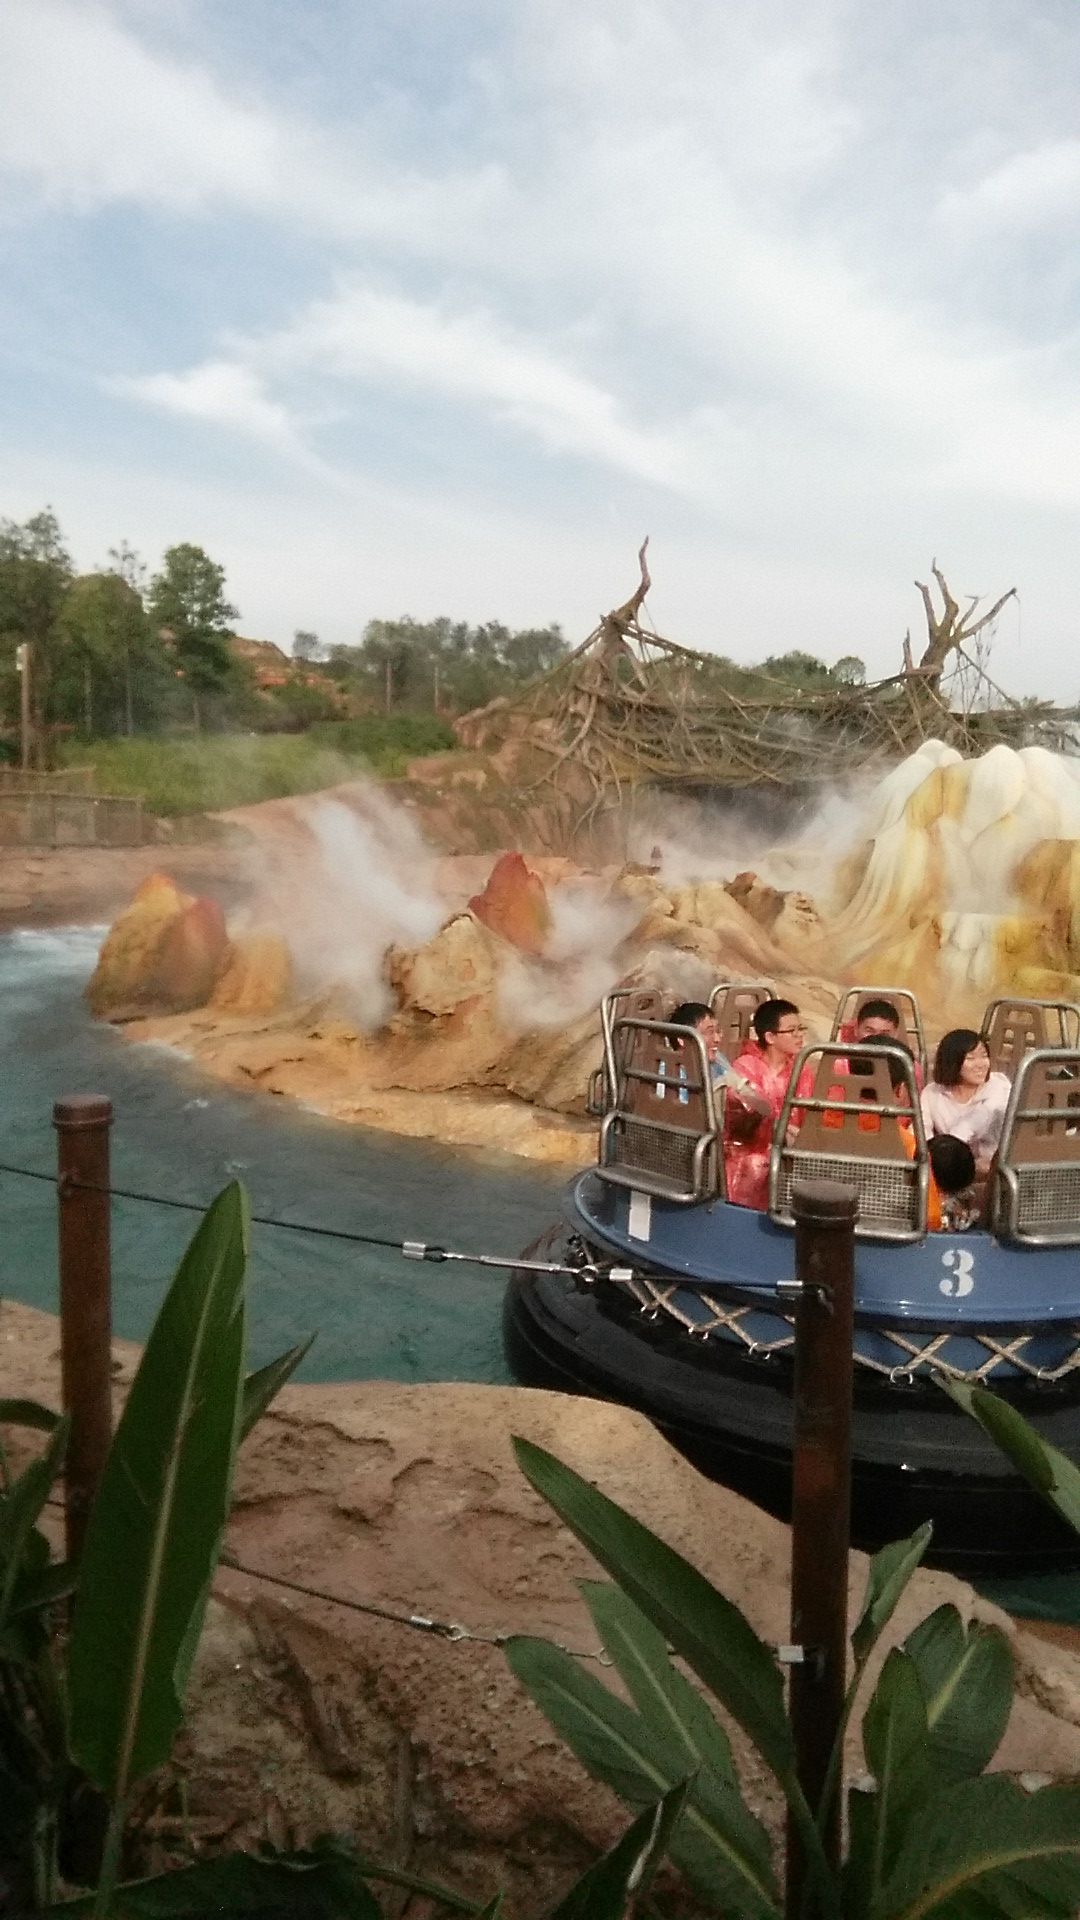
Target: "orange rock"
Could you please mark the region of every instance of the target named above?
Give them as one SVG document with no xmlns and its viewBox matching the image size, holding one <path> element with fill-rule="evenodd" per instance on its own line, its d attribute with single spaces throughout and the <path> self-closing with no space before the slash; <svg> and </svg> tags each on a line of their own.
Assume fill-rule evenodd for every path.
<svg viewBox="0 0 1080 1920">
<path fill-rule="evenodd" d="M 146 1002 L 145 984 L 154 969 L 158 947 L 169 924 L 194 902 L 194 897 L 182 891 L 168 875 L 155 872 L 140 884 L 129 906 L 123 910 L 107 934 L 93 975 L 84 994 L 93 1013 L 104 1015 Z"/>
<path fill-rule="evenodd" d="M 213 990 L 209 1005 L 216 1010 L 244 1014 L 257 1014 L 275 1011 L 289 999 L 291 988 L 291 965 L 287 947 L 279 935 L 263 930 L 245 936 L 231 944 L 225 966 Z"/>
<path fill-rule="evenodd" d="M 202 895 L 186 906 L 164 927 L 145 986 L 145 993 L 155 1006 L 178 1012 L 201 1006 L 207 1002 L 228 957 L 229 947 L 223 911 L 218 902 Z"/>
<path fill-rule="evenodd" d="M 497 859 L 482 892 L 469 900 L 469 908 L 478 920 L 522 951 L 534 954 L 542 954 L 551 930 L 551 914 L 543 882 L 528 866 L 520 852 L 505 852 Z"/>
</svg>

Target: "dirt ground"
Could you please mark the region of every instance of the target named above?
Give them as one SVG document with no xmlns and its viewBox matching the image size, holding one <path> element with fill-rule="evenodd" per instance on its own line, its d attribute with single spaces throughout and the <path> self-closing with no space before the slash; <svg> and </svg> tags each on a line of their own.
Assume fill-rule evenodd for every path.
<svg viewBox="0 0 1080 1920">
<path fill-rule="evenodd" d="M 197 893 L 211 891 L 228 907 L 243 891 L 243 866 L 241 842 L 198 845 L 151 845 L 133 848 L 0 849 L 0 931 L 65 924 L 107 922 L 127 904 L 140 881 L 164 866 L 184 889 Z"/>
</svg>

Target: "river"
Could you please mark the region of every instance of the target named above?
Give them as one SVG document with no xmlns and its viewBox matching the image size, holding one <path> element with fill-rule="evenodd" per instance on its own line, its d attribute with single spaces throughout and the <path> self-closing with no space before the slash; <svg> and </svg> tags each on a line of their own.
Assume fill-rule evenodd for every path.
<svg viewBox="0 0 1080 1920">
<path fill-rule="evenodd" d="M 105 929 L 76 927 L 0 935 L 0 1039 L 7 1068 L 0 1131 L 0 1162 L 51 1174 L 55 1167 L 52 1101 L 75 1092 L 105 1093 L 113 1100 L 112 1183 L 205 1205 L 233 1177 L 244 1181 L 256 1213 L 397 1239 L 425 1240 L 464 1250 L 513 1255 L 549 1223 L 557 1209 L 561 1177 L 492 1155 L 490 1160 L 329 1122 L 264 1094 L 241 1095 L 207 1082 L 171 1050 L 128 1043 L 119 1031 L 89 1018 L 81 997 Z M 251 1358 L 256 1365 L 314 1330 L 317 1340 L 298 1377 L 323 1381 L 362 1378 L 506 1382 L 499 1330 L 502 1281 L 483 1270 L 408 1261 L 393 1253 L 257 1226 L 252 1237 Z M 120 1199 L 112 1206 L 114 1329 L 122 1337 L 143 1339 L 195 1221 L 192 1214 Z M 57 1307 L 56 1203 L 48 1185 L 2 1173 L 4 1236 L 0 1294 L 52 1311 Z"/>
</svg>

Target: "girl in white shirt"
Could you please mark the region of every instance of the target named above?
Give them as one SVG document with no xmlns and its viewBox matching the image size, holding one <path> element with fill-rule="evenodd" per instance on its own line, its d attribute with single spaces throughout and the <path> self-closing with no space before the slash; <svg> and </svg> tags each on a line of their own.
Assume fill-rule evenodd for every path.
<svg viewBox="0 0 1080 1920">
<path fill-rule="evenodd" d="M 989 1053 L 978 1033 L 969 1029 L 953 1029 L 942 1037 L 935 1055 L 932 1078 L 920 1097 L 926 1136 L 949 1134 L 964 1141 L 971 1147 L 979 1173 L 985 1173 L 998 1145 L 1011 1089 L 1007 1075 L 991 1071 Z"/>
</svg>

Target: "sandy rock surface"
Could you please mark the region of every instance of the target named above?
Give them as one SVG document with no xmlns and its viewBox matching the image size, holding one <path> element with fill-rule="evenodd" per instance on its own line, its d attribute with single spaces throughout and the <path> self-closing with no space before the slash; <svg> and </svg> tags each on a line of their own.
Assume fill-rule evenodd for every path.
<svg viewBox="0 0 1080 1920">
<path fill-rule="evenodd" d="M 191 1719 L 161 1790 L 160 1832 L 168 1835 L 174 1776 L 184 1773 L 196 1834 L 248 1844 L 263 1836 L 308 1838 L 327 1827 L 353 1832 L 370 1851 L 450 1878 L 474 1896 L 505 1884 L 519 1920 L 531 1920 L 619 1828 L 623 1815 L 610 1793 L 590 1782 L 519 1689 L 489 1636 L 511 1631 L 540 1632 L 588 1655 L 597 1645 L 574 1582 L 596 1568 L 518 1473 L 509 1438 L 519 1432 L 560 1454 L 700 1566 L 769 1640 L 787 1639 L 788 1530 L 691 1470 L 639 1415 L 609 1405 L 519 1388 L 368 1383 L 288 1388 L 243 1449 L 228 1547 L 240 1565 L 220 1574 L 191 1696 Z M 1041 1778 L 1080 1773 L 1080 1653 L 1028 1634 L 950 1575 L 917 1573 L 887 1638 L 892 1645 L 942 1601 L 1000 1625 L 1011 1637 L 1019 1680 L 1014 1710 L 996 1763 Z M 57 1324 L 44 1314 L 6 1304 L 0 1309 L 0 1393 L 57 1397 Z M 782 1823 L 776 1792 L 740 1736 L 735 1740 L 748 1799 L 777 1835 Z M 467 1629 L 475 1638 L 452 1639 L 360 1611 L 371 1606 Z M 136 1350 L 118 1342 L 118 1392 L 130 1374 Z M 852 1556 L 852 1613 L 861 1597 L 866 1560 Z M 853 1734 L 846 1763 L 857 1772 L 863 1763 Z"/>
</svg>

